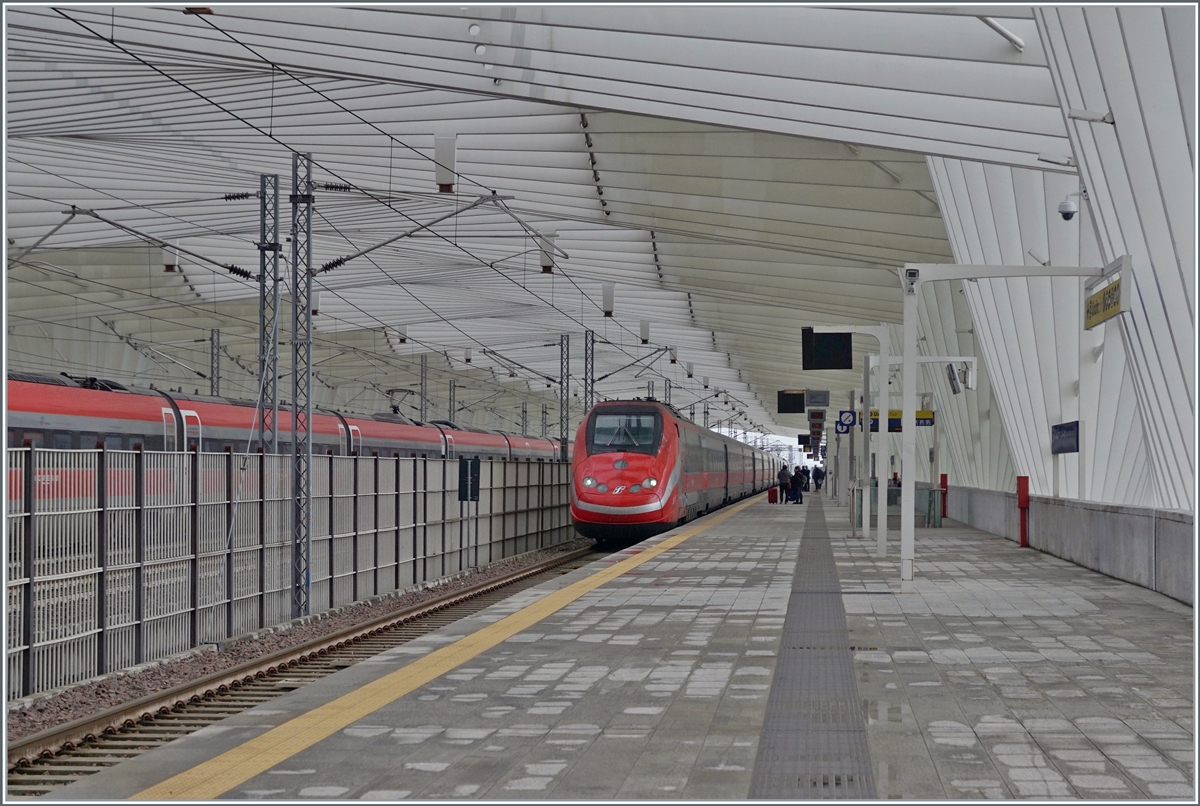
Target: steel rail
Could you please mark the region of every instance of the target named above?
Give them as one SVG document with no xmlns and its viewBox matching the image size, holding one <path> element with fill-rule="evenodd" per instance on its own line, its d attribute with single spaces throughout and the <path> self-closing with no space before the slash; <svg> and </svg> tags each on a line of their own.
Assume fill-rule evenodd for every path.
<svg viewBox="0 0 1200 806">
<path fill-rule="evenodd" d="M 439 611 L 515 583 L 593 553 L 594 548 L 582 548 L 547 560 L 496 579 L 492 579 L 399 612 L 393 613 L 287 648 L 111 708 L 100 713 L 47 729 L 9 744 L 7 754 L 9 770 L 40 758 L 52 757 L 62 750 L 73 749 L 81 743 L 174 711 L 191 703 L 199 702 L 282 670 L 323 656 L 397 626 L 423 618 Z"/>
</svg>

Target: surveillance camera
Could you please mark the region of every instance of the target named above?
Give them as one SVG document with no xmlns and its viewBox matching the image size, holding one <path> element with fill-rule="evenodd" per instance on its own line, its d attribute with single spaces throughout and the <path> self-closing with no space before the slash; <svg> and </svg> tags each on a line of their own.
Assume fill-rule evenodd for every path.
<svg viewBox="0 0 1200 806">
<path fill-rule="evenodd" d="M 952 393 L 952 394 L 957 395 L 961 393 L 962 389 L 958 375 L 952 362 L 946 365 L 947 377 L 949 381 Z"/>
<path fill-rule="evenodd" d="M 1062 201 L 1058 206 L 1058 211 L 1059 213 L 1065 221 L 1069 221 L 1075 216 L 1078 211 L 1078 205 L 1073 201 L 1069 199 Z"/>
</svg>

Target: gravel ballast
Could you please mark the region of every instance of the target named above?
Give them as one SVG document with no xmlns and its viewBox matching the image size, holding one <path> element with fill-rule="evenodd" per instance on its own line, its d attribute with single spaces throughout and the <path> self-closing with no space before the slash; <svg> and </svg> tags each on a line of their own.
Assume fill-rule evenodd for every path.
<svg viewBox="0 0 1200 806">
<path fill-rule="evenodd" d="M 69 722 L 95 715 L 114 707 L 241 664 L 286 648 L 295 646 L 381 618 L 392 612 L 402 611 L 457 591 L 528 568 L 556 555 L 592 546 L 593 540 L 578 538 L 570 542 L 524 554 L 413 588 L 289 622 L 239 638 L 219 647 L 209 646 L 109 674 L 83 683 L 8 703 L 7 738 L 10 743 Z"/>
</svg>

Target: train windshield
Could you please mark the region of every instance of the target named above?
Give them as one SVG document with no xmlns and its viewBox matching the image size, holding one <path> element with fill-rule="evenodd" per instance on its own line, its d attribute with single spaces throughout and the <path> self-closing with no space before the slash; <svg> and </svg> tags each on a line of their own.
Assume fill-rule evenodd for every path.
<svg viewBox="0 0 1200 806">
<path fill-rule="evenodd" d="M 588 426 L 588 454 L 612 452 L 633 452 L 656 455 L 662 436 L 662 417 L 658 411 L 602 411 L 593 414 Z"/>
</svg>

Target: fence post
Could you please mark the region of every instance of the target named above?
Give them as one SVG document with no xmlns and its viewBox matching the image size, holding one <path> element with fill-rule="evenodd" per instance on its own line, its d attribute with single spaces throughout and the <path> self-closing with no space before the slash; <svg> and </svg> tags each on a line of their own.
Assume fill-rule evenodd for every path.
<svg viewBox="0 0 1200 806">
<path fill-rule="evenodd" d="M 372 576 L 372 595 L 378 595 L 380 591 L 379 515 L 379 452 L 372 452 L 373 480 L 373 501 L 372 505 L 373 519 L 373 546 L 374 568 Z"/>
<path fill-rule="evenodd" d="M 352 595 L 351 602 L 359 602 L 359 577 L 360 573 L 359 560 L 359 531 L 360 527 L 359 508 L 360 487 L 359 482 L 360 458 L 357 451 L 351 451 L 352 461 L 351 466 L 353 479 L 352 510 Z"/>
<path fill-rule="evenodd" d="M 266 581 L 267 543 L 266 530 L 267 518 L 266 455 L 261 443 L 258 447 L 259 469 L 259 551 L 258 573 L 259 602 L 259 614 L 258 625 L 260 629 L 266 627 L 266 614 L 267 602 Z"/>
<path fill-rule="evenodd" d="M 201 523 L 200 510 L 200 477 L 199 444 L 191 446 L 188 459 L 191 469 L 191 544 L 190 548 L 191 554 L 190 594 L 192 610 L 190 625 L 190 645 L 194 647 L 198 646 L 200 637 L 200 587 L 199 583 L 200 569 L 200 527 Z"/>
<path fill-rule="evenodd" d="M 106 445 L 103 441 L 99 441 L 96 446 L 98 451 L 96 476 L 98 513 L 97 534 L 97 566 L 99 570 L 97 582 L 97 674 L 103 675 L 109 671 L 107 666 L 107 577 L 108 539 L 108 495 L 107 472 L 108 466 Z"/>
<path fill-rule="evenodd" d="M 27 696 L 34 692 L 34 636 L 35 629 L 34 606 L 34 592 L 36 529 L 36 451 L 31 440 L 25 439 L 24 444 L 26 450 L 24 470 L 24 492 L 26 515 L 26 519 L 23 574 L 26 580 L 26 586 L 24 591 L 22 620 L 26 647 L 22 665 L 22 695 Z"/>
<path fill-rule="evenodd" d="M 335 491 L 337 487 L 335 479 L 336 461 L 331 449 L 327 449 L 328 463 L 327 486 L 326 491 L 328 498 L 328 531 L 326 544 L 327 548 L 328 587 L 327 608 L 332 610 L 335 606 L 336 594 L 336 552 L 335 548 L 336 500 Z M 310 573 L 313 566 L 313 558 L 310 553 L 309 563 Z"/>
<path fill-rule="evenodd" d="M 234 550 L 234 528 L 235 513 L 234 500 L 236 487 L 234 480 L 232 446 L 225 446 L 225 530 L 226 558 L 225 567 L 227 602 L 225 633 L 225 638 L 230 638 L 234 635 L 235 575 Z M 197 480 L 197 491 L 199 491 L 199 484 Z M 200 465 L 197 459 L 197 470 Z"/>
<path fill-rule="evenodd" d="M 395 502 L 394 506 L 395 514 L 395 557 L 396 561 L 395 570 L 395 585 L 394 590 L 399 591 L 401 587 L 400 581 L 401 565 L 400 557 L 402 541 L 401 537 L 402 531 L 400 514 L 401 510 L 401 469 L 403 461 L 397 452 L 395 459 Z M 415 529 L 414 531 L 414 545 L 415 543 Z"/>
<path fill-rule="evenodd" d="M 135 447 L 134 465 L 135 531 L 134 551 L 136 567 L 134 571 L 134 663 L 139 664 L 145 661 L 144 587 L 145 581 L 145 505 L 146 493 L 145 452 L 142 445 L 138 443 Z"/>
</svg>

